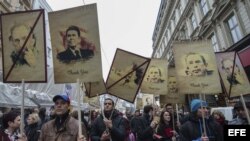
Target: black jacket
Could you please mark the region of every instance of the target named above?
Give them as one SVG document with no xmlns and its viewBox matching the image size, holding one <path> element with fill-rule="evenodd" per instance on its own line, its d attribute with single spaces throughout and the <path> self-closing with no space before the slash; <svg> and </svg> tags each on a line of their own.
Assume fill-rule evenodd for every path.
<svg viewBox="0 0 250 141">
<path fill-rule="evenodd" d="M 94 53 L 93 50 L 87 49 L 80 49 L 80 55 L 82 56 L 78 57 L 77 57 L 69 48 L 64 51 L 59 53 L 58 52 L 57 58 L 61 61 L 65 63 L 69 63 L 70 61 L 84 59 L 88 59 L 92 57 L 93 57 Z"/>
<path fill-rule="evenodd" d="M 202 118 L 195 117 L 192 113 L 187 121 L 181 126 L 179 134 L 180 134 L 180 140 L 183 141 L 189 141 L 196 140 L 202 136 L 203 130 Z M 206 131 L 208 138 L 209 136 L 209 141 L 223 141 L 223 135 L 222 128 L 214 119 L 210 118 L 206 119 L 205 118 Z"/>
<path fill-rule="evenodd" d="M 142 118 L 141 116 L 137 123 L 136 130 L 137 137 L 137 141 L 153 141 L 153 139 L 154 129 L 150 127 L 151 122 L 150 118 L 148 114 L 143 114 Z"/>
<path fill-rule="evenodd" d="M 40 128 L 38 123 L 34 123 L 34 124 L 27 125 L 25 128 L 25 133 L 28 139 L 28 141 L 37 141 L 39 137 L 40 133 Z"/>
<path fill-rule="evenodd" d="M 118 111 L 115 110 L 113 114 L 111 119 L 112 121 L 113 126 L 109 131 L 111 135 L 112 141 L 124 141 L 126 137 L 125 122 L 122 116 L 119 115 Z M 103 120 L 103 116 L 101 115 L 98 117 L 97 117 L 91 127 L 90 135 L 91 141 L 100 141 L 101 136 L 106 129 L 106 127 Z"/>
</svg>

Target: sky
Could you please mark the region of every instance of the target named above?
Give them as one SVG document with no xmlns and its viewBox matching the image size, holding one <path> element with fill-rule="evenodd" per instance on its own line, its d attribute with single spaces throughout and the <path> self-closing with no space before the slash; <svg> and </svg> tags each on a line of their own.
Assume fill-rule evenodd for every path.
<svg viewBox="0 0 250 141">
<path fill-rule="evenodd" d="M 102 63 L 103 75 L 105 81 L 108 75 L 115 53 L 117 48 L 125 50 L 141 56 L 148 57 L 150 58 L 152 54 L 152 37 L 158 13 L 161 0 L 46 0 L 53 10 L 54 11 L 61 10 L 94 3 L 97 3 L 99 30 L 100 39 L 102 56 Z"/>
</svg>

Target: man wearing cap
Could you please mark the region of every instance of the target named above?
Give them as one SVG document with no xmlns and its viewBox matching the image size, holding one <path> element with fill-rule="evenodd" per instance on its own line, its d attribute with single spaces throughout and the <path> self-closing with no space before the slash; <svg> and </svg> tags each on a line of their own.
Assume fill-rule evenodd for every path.
<svg viewBox="0 0 250 141">
<path fill-rule="evenodd" d="M 206 102 L 202 100 L 198 99 L 193 99 L 191 102 L 191 111 L 189 119 L 182 125 L 181 124 L 179 135 L 180 133 L 180 140 L 183 141 L 223 141 L 223 132 L 222 128 L 214 119 L 210 118 L 209 117 L 209 113 L 207 107 L 208 106 Z M 204 133 L 204 129 L 203 120 L 204 122 L 205 120 L 205 127 L 206 129 Z M 204 121 L 203 119 L 203 115 L 204 117 Z"/>
<path fill-rule="evenodd" d="M 228 122 L 229 125 L 248 125 L 247 116 L 247 112 L 244 110 L 243 105 L 241 101 L 237 102 L 234 106 L 234 111 L 235 111 L 237 116 L 231 121 Z M 250 112 L 250 102 L 246 102 L 245 104 L 248 111 L 248 115 Z"/>
<path fill-rule="evenodd" d="M 123 118 L 115 108 L 114 103 L 114 101 L 110 98 L 106 98 L 104 101 L 104 109 L 102 115 L 101 115 L 95 119 L 94 123 L 92 124 L 90 133 L 91 141 L 124 141 L 126 137 L 125 122 Z"/>
<path fill-rule="evenodd" d="M 78 131 L 79 128 L 78 121 L 69 115 L 70 109 L 70 100 L 68 96 L 66 95 L 56 95 L 55 97 L 54 95 L 53 101 L 55 104 L 55 117 L 53 120 L 49 121 L 43 125 L 41 131 L 39 139 L 39 141 L 86 141 L 87 139 L 87 134 L 86 129 L 84 125 L 82 125 L 82 134 L 79 138 Z"/>
</svg>

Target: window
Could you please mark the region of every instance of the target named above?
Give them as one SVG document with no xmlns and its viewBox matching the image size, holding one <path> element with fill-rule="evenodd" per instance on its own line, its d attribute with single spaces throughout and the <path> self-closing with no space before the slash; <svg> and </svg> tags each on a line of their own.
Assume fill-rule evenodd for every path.
<svg viewBox="0 0 250 141">
<path fill-rule="evenodd" d="M 179 39 L 187 39 L 188 35 L 187 34 L 187 30 L 185 26 L 184 27 L 183 26 L 179 32 Z"/>
<path fill-rule="evenodd" d="M 167 45 L 168 41 L 168 39 L 166 35 L 164 37 L 164 41 L 165 47 Z"/>
<path fill-rule="evenodd" d="M 173 29 L 176 25 L 176 18 L 174 13 L 172 19 L 173 25 Z"/>
<path fill-rule="evenodd" d="M 208 9 L 208 4 L 206 0 L 200 0 L 200 5 L 204 16 L 205 15 L 206 15 L 209 10 Z"/>
<path fill-rule="evenodd" d="M 228 19 L 227 24 L 229 28 L 233 42 L 234 43 L 235 43 L 241 39 L 242 37 L 242 33 L 241 33 L 239 25 L 236 19 L 235 15 L 233 15 Z"/>
<path fill-rule="evenodd" d="M 214 33 L 210 36 L 210 37 L 212 44 L 212 46 L 215 52 L 219 52 L 220 51 L 216 37 Z"/>
<path fill-rule="evenodd" d="M 193 29 L 193 30 L 198 26 L 197 23 L 196 19 L 193 13 L 191 16 L 191 22 Z"/>
</svg>

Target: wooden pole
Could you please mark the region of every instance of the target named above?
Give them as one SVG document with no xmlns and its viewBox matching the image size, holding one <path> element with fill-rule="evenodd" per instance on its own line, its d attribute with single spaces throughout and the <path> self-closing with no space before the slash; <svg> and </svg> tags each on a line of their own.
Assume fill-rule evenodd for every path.
<svg viewBox="0 0 250 141">
<path fill-rule="evenodd" d="M 21 119 L 20 130 L 20 134 L 23 135 L 24 131 L 24 101 L 25 87 L 24 79 L 22 79 L 22 93 L 21 108 Z"/>
<path fill-rule="evenodd" d="M 243 107 L 247 117 L 248 125 L 250 125 L 250 119 L 248 109 L 247 109 L 243 95 L 241 93 L 240 97 Z"/>
<path fill-rule="evenodd" d="M 81 102 L 80 85 L 80 82 L 78 78 L 77 81 L 77 88 L 78 102 L 78 126 L 79 124 L 78 128 L 79 126 L 78 133 L 79 138 L 83 137 L 82 136 L 82 128 L 81 113 L 81 104 L 80 106 Z"/>
</svg>

